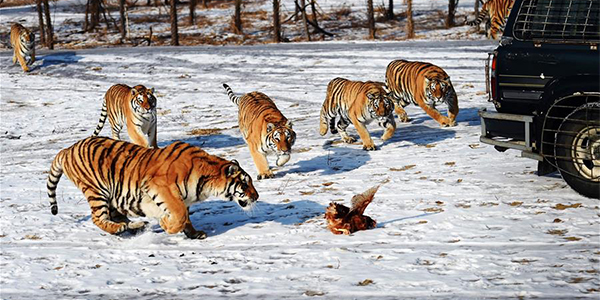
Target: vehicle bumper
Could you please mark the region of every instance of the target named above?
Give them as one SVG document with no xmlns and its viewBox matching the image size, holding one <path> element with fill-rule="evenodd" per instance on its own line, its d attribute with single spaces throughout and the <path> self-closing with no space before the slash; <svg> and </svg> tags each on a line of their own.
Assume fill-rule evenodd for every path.
<svg viewBox="0 0 600 300">
<path fill-rule="evenodd" d="M 522 151 L 520 156 L 543 161 L 543 157 L 537 153 L 534 132 L 534 117 L 529 115 L 524 115 L 490 112 L 484 109 L 478 111 L 481 121 L 481 131 L 480 142 L 492 145 L 501 152 L 507 149 L 514 149 Z"/>
</svg>

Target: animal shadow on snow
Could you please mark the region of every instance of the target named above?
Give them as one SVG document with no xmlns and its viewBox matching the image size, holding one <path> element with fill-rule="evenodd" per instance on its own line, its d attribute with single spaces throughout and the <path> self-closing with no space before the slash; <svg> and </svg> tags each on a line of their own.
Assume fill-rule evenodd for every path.
<svg viewBox="0 0 600 300">
<path fill-rule="evenodd" d="M 456 118 L 457 125 L 460 125 L 464 123 L 468 126 L 479 126 L 481 123 L 479 118 L 478 113 L 479 108 L 461 108 L 457 117 Z M 437 126 L 439 127 L 438 123 L 425 113 L 422 113 L 418 116 L 413 116 L 409 115 L 410 121 L 407 123 L 403 123 L 398 120 L 395 114 L 397 126 L 396 133 L 404 126 L 401 125 L 412 124 L 421 124 L 428 120 L 432 122 L 432 126 Z M 447 110 L 439 110 L 445 116 L 447 116 Z"/>
<path fill-rule="evenodd" d="M 315 172 L 316 171 L 323 171 L 318 175 L 331 175 L 350 171 L 358 168 L 365 164 L 371 159 L 369 151 L 363 150 L 361 143 L 346 144 L 342 142 L 338 143 L 340 138 L 332 139 L 331 138 L 321 146 L 326 154 L 318 156 L 305 160 L 295 162 L 290 169 L 280 172 L 279 176 L 283 176 L 286 174 Z"/>
<path fill-rule="evenodd" d="M 57 65 L 71 64 L 78 63 L 83 57 L 76 55 L 75 51 L 67 51 L 65 52 L 59 52 L 42 56 L 36 57 L 36 61 L 42 61 L 42 64 L 35 64 L 31 71 L 36 71 L 43 68 L 46 68 Z"/>
<path fill-rule="evenodd" d="M 165 147 L 177 141 L 185 142 L 198 147 L 203 148 L 218 148 L 233 147 L 243 145 L 245 145 L 245 141 L 240 137 L 236 137 L 229 135 L 219 133 L 219 134 L 202 135 L 198 136 L 188 137 L 185 139 L 179 139 L 168 141 L 159 142 L 158 145 L 161 148 Z"/>
<path fill-rule="evenodd" d="M 190 207 L 190 220 L 196 229 L 205 231 L 208 236 L 215 236 L 244 225 L 249 224 L 256 224 L 256 227 L 265 222 L 275 222 L 285 225 L 299 224 L 324 213 L 325 206 L 315 202 L 307 200 L 302 200 L 286 203 L 272 203 L 257 201 L 251 211 L 247 212 L 243 211 L 235 202 L 219 200 L 211 200 L 198 203 Z"/>
</svg>

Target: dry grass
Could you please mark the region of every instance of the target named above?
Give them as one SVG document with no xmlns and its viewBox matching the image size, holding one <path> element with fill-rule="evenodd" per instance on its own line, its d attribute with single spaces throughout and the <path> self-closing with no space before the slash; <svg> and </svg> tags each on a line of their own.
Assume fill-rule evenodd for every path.
<svg viewBox="0 0 600 300">
<path fill-rule="evenodd" d="M 19 6 L 28 5 L 33 5 L 37 2 L 33 0 L 5 0 L 0 3 L 0 8 L 9 7 Z"/>
<path fill-rule="evenodd" d="M 188 132 L 188 135 L 197 136 L 215 135 L 220 133 L 222 130 L 223 129 L 215 128 L 210 128 L 206 129 L 194 129 Z"/>
</svg>

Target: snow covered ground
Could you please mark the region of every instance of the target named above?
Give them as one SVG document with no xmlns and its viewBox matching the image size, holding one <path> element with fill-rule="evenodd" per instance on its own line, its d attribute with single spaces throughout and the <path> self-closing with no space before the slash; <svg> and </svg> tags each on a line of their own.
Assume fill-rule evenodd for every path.
<svg viewBox="0 0 600 300">
<path fill-rule="evenodd" d="M 600 202 L 577 195 L 556 175 L 537 177 L 535 161 L 521 158 L 516 150 L 500 153 L 479 142 L 480 123 L 476 110 L 493 107 L 485 101 L 483 61 L 495 43 L 487 41 L 424 41 L 408 42 L 329 42 L 250 46 L 226 46 L 94 49 L 75 51 L 40 51 L 32 73 L 25 74 L 10 62 L 12 52 L 0 52 L 0 298 L 51 299 L 55 298 L 188 299 L 200 294 L 209 298 L 276 299 L 316 297 L 327 299 L 362 298 L 366 299 L 571 298 L 598 299 L 600 288 Z M 179 139 L 202 147 L 210 153 L 238 161 L 254 178 L 257 172 L 237 127 L 236 112 L 220 85 L 227 82 L 238 94 L 258 90 L 268 94 L 293 123 L 298 137 L 290 163 L 276 170 L 276 178 L 253 182 L 261 195 L 256 209 L 248 215 L 232 203 L 212 198 L 191 208 L 193 225 L 209 233 L 206 240 L 189 240 L 183 234 L 167 235 L 154 220 L 140 234 L 107 235 L 91 222 L 89 207 L 81 192 L 64 177 L 57 188 L 59 215 L 51 216 L 45 186 L 50 162 L 58 151 L 91 134 L 97 124 L 104 92 L 114 83 L 141 84 L 156 88 L 158 99 L 158 137 L 160 147 Z M 411 123 L 399 123 L 393 139 L 383 143 L 379 137 L 384 132 L 373 123 L 369 128 L 379 151 L 364 152 L 360 144 L 342 144 L 338 136 L 318 134 L 318 117 L 328 81 L 338 76 L 360 80 L 383 80 L 386 64 L 395 58 L 428 61 L 443 67 L 452 78 L 461 107 L 456 128 L 441 128 L 418 107 L 408 106 Z M 331 200 L 348 204 L 351 196 L 377 184 L 383 184 L 365 213 L 379 222 L 378 228 L 348 236 L 337 236 L 328 231 L 322 214 Z M 110 136 L 107 127 L 100 135 Z"/>
</svg>

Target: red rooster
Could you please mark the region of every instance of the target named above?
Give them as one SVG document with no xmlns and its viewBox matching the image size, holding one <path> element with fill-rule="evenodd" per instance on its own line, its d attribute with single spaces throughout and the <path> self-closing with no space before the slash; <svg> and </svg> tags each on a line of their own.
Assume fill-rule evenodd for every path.
<svg viewBox="0 0 600 300">
<path fill-rule="evenodd" d="M 325 215 L 328 225 L 328 229 L 335 234 L 344 234 L 348 235 L 357 231 L 371 229 L 376 227 L 376 221 L 369 217 L 363 215 L 364 212 L 367 206 L 373 199 L 375 194 L 380 186 L 375 186 L 360 194 L 353 196 L 352 200 L 352 209 L 332 201 L 326 210 Z"/>
</svg>

